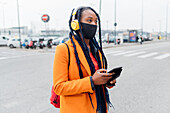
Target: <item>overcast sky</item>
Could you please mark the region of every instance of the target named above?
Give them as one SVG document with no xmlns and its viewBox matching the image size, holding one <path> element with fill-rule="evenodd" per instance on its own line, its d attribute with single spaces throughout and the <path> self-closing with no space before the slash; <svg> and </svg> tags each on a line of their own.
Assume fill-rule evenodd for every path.
<svg viewBox="0 0 170 113">
<path fill-rule="evenodd" d="M 75 8 L 79 6 L 90 6 L 96 10 L 98 13 L 99 11 L 99 0 L 18 0 L 19 1 L 20 11 L 20 18 L 21 26 L 29 26 L 30 29 L 32 24 L 32 26 L 41 26 L 45 24 L 41 21 L 41 16 L 44 14 L 49 14 L 50 18 L 49 25 L 50 29 L 56 29 L 58 30 L 63 29 L 67 29 L 68 31 L 68 22 L 70 14 L 73 8 Z M 159 31 L 160 29 L 160 22 L 161 24 L 161 31 L 164 32 L 166 27 L 166 7 L 168 2 L 167 1 L 169 0 L 143 0 L 144 5 L 143 10 L 143 27 L 144 31 Z M 141 27 L 141 11 L 142 7 L 141 6 L 142 0 L 117 0 L 117 17 L 116 15 L 118 25 L 117 27 L 119 30 L 124 29 L 140 29 Z M 3 23 L 5 23 L 5 27 L 10 27 L 17 26 L 17 0 L 4 0 L 0 0 L 0 28 L 3 28 Z M 114 1 L 116 0 L 102 0 L 102 8 L 101 17 L 102 29 L 105 29 L 114 30 Z M 169 15 L 169 19 L 168 22 L 170 27 L 170 14 Z M 169 3 L 169 13 L 170 13 L 170 1 Z M 168 28 L 168 32 L 170 32 L 170 28 L 169 26 Z M 5 18 L 5 22 L 3 22 L 3 18 Z M 3 17 L 3 13 L 4 11 L 4 15 Z M 2 4 L 5 3 L 4 5 Z"/>
</svg>

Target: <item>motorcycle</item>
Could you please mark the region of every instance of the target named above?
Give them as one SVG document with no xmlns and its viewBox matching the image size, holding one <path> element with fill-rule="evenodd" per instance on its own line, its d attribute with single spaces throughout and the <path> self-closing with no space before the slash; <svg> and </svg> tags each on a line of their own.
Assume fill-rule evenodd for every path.
<svg viewBox="0 0 170 113">
<path fill-rule="evenodd" d="M 45 40 L 43 39 L 39 39 L 39 48 L 42 49 L 43 49 L 44 45 L 43 41 Z"/>
<path fill-rule="evenodd" d="M 29 45 L 28 42 L 25 42 L 25 48 L 28 49 L 29 49 Z"/>
<path fill-rule="evenodd" d="M 47 47 L 50 48 L 52 48 L 52 39 L 49 39 L 47 43 Z"/>
<path fill-rule="evenodd" d="M 30 41 L 29 48 L 34 49 L 36 49 L 36 42 L 38 41 Z"/>
</svg>

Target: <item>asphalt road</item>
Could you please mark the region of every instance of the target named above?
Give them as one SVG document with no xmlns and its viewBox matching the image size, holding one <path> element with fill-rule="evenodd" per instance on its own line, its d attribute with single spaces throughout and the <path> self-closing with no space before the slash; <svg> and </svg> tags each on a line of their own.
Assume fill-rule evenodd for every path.
<svg viewBox="0 0 170 113">
<path fill-rule="evenodd" d="M 170 83 L 169 81 L 170 77 L 170 42 L 162 42 L 164 43 L 142 44 L 144 45 L 127 46 L 107 49 L 104 51 L 106 52 L 109 63 L 109 68 L 120 66 L 124 67 L 123 68 L 123 71 L 121 77 L 117 79 L 117 86 L 114 88 L 110 90 L 111 100 L 115 107 L 115 111 L 113 108 L 110 113 L 169 113 L 170 109 L 169 107 L 170 105 L 170 87 L 169 89 Z"/>
<path fill-rule="evenodd" d="M 104 50 L 108 60 L 109 66 L 109 70 L 114 67 L 123 66 L 123 71 L 121 75 L 117 80 L 116 87 L 110 89 L 110 97 L 115 109 L 110 108 L 110 113 L 169 113 L 170 109 L 169 107 L 170 105 L 170 87 L 169 89 L 170 83 L 169 81 L 170 77 L 170 41 L 166 42 L 155 42 L 145 43 L 142 45 L 138 44 L 134 44 L 123 46 L 116 46 L 105 49 Z M 49 100 L 52 83 L 52 73 L 53 69 L 54 49 L 50 50 L 36 50 L 14 49 L 10 49 L 5 47 L 1 47 L 0 50 L 0 113 L 59 113 L 59 109 L 56 109 L 51 105 Z"/>
</svg>

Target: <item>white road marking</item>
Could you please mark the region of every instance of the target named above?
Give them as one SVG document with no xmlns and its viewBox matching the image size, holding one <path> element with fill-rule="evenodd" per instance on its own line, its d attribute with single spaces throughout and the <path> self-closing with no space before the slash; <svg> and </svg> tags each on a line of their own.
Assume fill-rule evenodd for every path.
<svg viewBox="0 0 170 113">
<path fill-rule="evenodd" d="M 7 59 L 7 57 L 0 57 L 0 60 Z"/>
<path fill-rule="evenodd" d="M 153 58 L 155 59 L 159 59 L 160 60 L 165 58 L 170 57 L 170 54 L 165 54 L 161 55 Z"/>
<path fill-rule="evenodd" d="M 105 55 L 116 53 L 119 53 L 124 51 L 115 51 L 111 52 L 105 53 Z"/>
<path fill-rule="evenodd" d="M 114 56 L 123 55 L 129 53 L 136 52 L 134 51 L 126 51 L 128 52 L 123 52 L 116 54 L 114 54 Z"/>
<path fill-rule="evenodd" d="M 137 56 L 140 58 L 145 58 L 159 54 L 156 52 L 152 52 L 154 53 L 145 54 L 147 55 Z"/>
<path fill-rule="evenodd" d="M 124 55 L 125 56 L 133 56 L 145 53 L 147 52 L 142 51 L 140 52 L 138 52 L 130 54 Z"/>
<path fill-rule="evenodd" d="M 4 57 L 0 57 L 0 60 L 4 60 L 9 59 L 18 58 L 30 56 L 38 55 L 40 55 L 36 53 L 32 54 L 28 53 L 30 54 L 17 55 L 12 55 Z M 45 54 L 44 52 L 43 54 Z M 46 54 L 47 54 L 47 53 L 46 52 Z"/>
</svg>

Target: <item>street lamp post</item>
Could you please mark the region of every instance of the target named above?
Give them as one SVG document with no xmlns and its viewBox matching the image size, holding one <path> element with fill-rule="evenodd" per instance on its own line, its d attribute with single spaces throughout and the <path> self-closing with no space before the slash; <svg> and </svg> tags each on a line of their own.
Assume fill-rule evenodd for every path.
<svg viewBox="0 0 170 113">
<path fill-rule="evenodd" d="M 116 25 L 117 27 L 116 18 L 116 0 L 115 1 L 115 24 L 114 22 L 115 30 L 115 39 L 114 43 L 116 46 Z"/>
<path fill-rule="evenodd" d="M 141 11 L 141 36 L 143 36 L 143 0 L 142 0 L 142 4 Z"/>
<path fill-rule="evenodd" d="M 99 9 L 99 15 L 101 18 L 101 7 L 102 1 L 100 0 Z"/>
<path fill-rule="evenodd" d="M 18 31 L 20 42 L 20 48 L 22 48 L 21 43 L 21 39 L 20 26 L 20 20 L 19 9 L 19 5 L 18 0 L 17 1 L 17 8 L 18 20 Z"/>
<path fill-rule="evenodd" d="M 159 20 L 159 25 L 160 23 L 159 29 L 159 33 L 161 37 L 161 20 Z"/>
<path fill-rule="evenodd" d="M 168 30 L 167 32 L 168 28 L 168 5 L 170 1 L 167 2 L 166 13 L 166 41 L 168 38 Z"/>
</svg>

